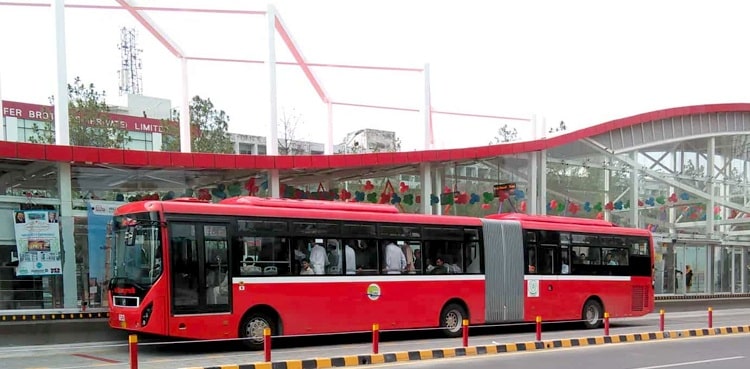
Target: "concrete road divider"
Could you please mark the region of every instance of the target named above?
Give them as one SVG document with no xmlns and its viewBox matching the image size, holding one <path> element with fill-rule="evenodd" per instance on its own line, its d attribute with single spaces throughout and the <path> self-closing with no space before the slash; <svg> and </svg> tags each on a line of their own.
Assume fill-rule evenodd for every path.
<svg viewBox="0 0 750 369">
<path fill-rule="evenodd" d="M 537 351 L 561 348 L 633 342 L 650 341 L 743 333 L 750 333 L 750 326 L 730 326 L 714 328 L 664 331 L 634 334 L 629 334 L 540 341 L 464 347 L 372 354 L 355 355 L 325 358 L 318 358 L 302 360 L 289 360 L 240 364 L 230 364 L 217 366 L 182 368 L 185 369 L 319 369 L 337 367 L 345 367 L 424 360 L 468 356 L 475 356 L 524 351 Z"/>
</svg>

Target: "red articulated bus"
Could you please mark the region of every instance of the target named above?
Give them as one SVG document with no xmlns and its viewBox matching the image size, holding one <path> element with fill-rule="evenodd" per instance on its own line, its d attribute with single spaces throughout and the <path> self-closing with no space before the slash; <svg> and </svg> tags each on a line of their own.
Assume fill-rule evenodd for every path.
<svg viewBox="0 0 750 369">
<path fill-rule="evenodd" d="M 604 221 L 562 217 L 501 214 L 480 218 L 399 213 L 394 206 L 323 201 L 234 197 L 214 204 L 191 199 L 133 202 L 119 207 L 113 220 L 115 239 L 112 261 L 112 278 L 109 282 L 110 326 L 128 331 L 194 339 L 243 338 L 253 348 L 261 348 L 263 329 L 270 328 L 274 336 L 368 331 L 376 323 L 384 330 L 441 327 L 449 336 L 460 336 L 462 320 L 468 319 L 471 325 L 532 322 L 540 315 L 544 321 L 581 320 L 588 328 L 599 327 L 605 310 L 613 317 L 641 316 L 653 311 L 653 240 L 648 230 L 619 227 Z"/>
</svg>

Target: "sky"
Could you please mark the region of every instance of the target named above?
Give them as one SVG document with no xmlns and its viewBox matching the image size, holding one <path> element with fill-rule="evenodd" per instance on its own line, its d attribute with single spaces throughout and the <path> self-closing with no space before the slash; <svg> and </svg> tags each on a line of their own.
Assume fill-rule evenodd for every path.
<svg viewBox="0 0 750 369">
<path fill-rule="evenodd" d="M 554 127 L 564 120 L 569 131 L 648 111 L 697 104 L 744 102 L 750 101 L 750 57 L 744 36 L 749 34 L 746 2 L 739 0 L 586 1 L 426 0 L 319 0 L 313 1 L 273 0 L 273 4 L 308 62 L 420 68 L 429 62 L 432 105 L 434 110 L 536 119 Z M 144 95 L 170 99 L 175 107 L 182 101 L 180 62 L 124 10 L 66 9 L 67 80 L 78 76 L 106 91 L 109 104 L 124 104 L 124 98 L 118 95 L 119 43 L 121 27 L 136 28 L 142 54 Z M 56 79 L 54 26 L 51 8 L 7 6 L 0 0 L 0 92 L 2 99 L 43 104 L 54 93 Z M 147 15 L 190 56 L 263 60 L 268 46 L 264 16 L 147 11 Z M 230 116 L 230 132 L 268 136 L 267 69 L 264 65 L 190 61 L 188 94 L 208 97 Z M 315 74 L 333 100 L 352 103 L 418 108 L 424 105 L 424 85 L 422 73 L 313 68 Z M 424 150 L 424 123 L 421 114 L 335 106 L 333 111 L 334 143 L 340 143 L 347 132 L 368 128 L 396 131 L 404 150 Z M 296 110 L 304 123 L 295 134 L 298 139 L 326 142 L 327 110 L 298 66 L 277 66 L 278 110 Z M 531 139 L 531 123 L 527 121 L 458 117 L 435 114 L 433 118 L 435 142 L 433 148 L 455 148 L 487 145 L 503 124 L 517 128 L 524 138 Z M 153 6 L 265 10 L 269 1 L 132 0 L 132 4 Z M 294 60 L 279 37 L 275 38 L 278 61 Z M 109 0 L 66 0 L 67 4 L 117 4 Z"/>
</svg>

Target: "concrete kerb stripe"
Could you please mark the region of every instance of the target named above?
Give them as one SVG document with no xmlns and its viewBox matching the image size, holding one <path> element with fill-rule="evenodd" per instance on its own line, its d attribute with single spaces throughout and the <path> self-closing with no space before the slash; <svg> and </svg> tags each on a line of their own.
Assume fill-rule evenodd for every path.
<svg viewBox="0 0 750 369">
<path fill-rule="evenodd" d="M 299 360 L 290 360 L 244 364 L 235 364 L 205 367 L 191 367 L 182 369 L 320 369 L 336 367 L 344 367 L 434 359 L 467 356 L 473 356 L 525 351 L 532 351 L 595 345 L 684 338 L 693 337 L 723 335 L 739 333 L 750 333 L 750 326 L 731 326 L 714 328 L 683 330 L 616 335 L 552 340 L 546 340 L 538 342 L 527 342 L 439 349 L 397 352 L 391 353 L 357 355 Z"/>
<path fill-rule="evenodd" d="M 74 313 L 58 313 L 36 314 L 0 315 L 0 323 L 7 322 L 39 321 L 52 320 L 78 320 L 97 319 L 108 318 L 110 313 L 104 312 L 76 312 Z"/>
</svg>

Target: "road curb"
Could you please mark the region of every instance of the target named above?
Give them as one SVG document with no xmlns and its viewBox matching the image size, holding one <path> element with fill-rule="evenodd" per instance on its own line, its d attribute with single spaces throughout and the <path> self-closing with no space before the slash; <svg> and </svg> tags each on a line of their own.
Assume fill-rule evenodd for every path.
<svg viewBox="0 0 750 369">
<path fill-rule="evenodd" d="M 447 358 L 458 357 L 467 357 L 526 351 L 537 351 L 561 348 L 659 340 L 707 336 L 714 336 L 741 333 L 750 333 L 750 325 L 746 326 L 735 326 L 700 329 L 681 330 L 578 338 L 549 340 L 477 346 L 397 352 L 378 354 L 352 355 L 326 358 L 318 358 L 302 360 L 289 360 L 243 364 L 231 364 L 215 366 L 181 368 L 185 369 L 320 369 L 336 367 L 345 367 Z"/>
<path fill-rule="evenodd" d="M 0 323 L 11 322 L 22 322 L 26 321 L 30 322 L 64 320 L 85 320 L 102 319 L 110 317 L 108 312 L 77 312 L 75 313 L 49 313 L 27 314 L 14 314 L 0 315 Z"/>
</svg>

